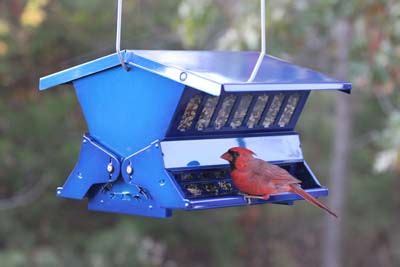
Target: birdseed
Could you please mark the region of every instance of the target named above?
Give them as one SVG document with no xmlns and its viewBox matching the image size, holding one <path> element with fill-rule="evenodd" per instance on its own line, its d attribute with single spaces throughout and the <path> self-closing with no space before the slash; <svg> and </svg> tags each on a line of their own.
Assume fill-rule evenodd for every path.
<svg viewBox="0 0 400 267">
<path fill-rule="evenodd" d="M 227 95 L 223 100 L 223 102 L 221 108 L 218 113 L 217 117 L 214 124 L 215 129 L 219 130 L 220 129 L 225 126 L 226 123 L 230 114 L 236 99 L 237 98 L 233 95 Z"/>
<path fill-rule="evenodd" d="M 191 126 L 196 115 L 196 113 L 200 105 L 202 98 L 200 95 L 195 95 L 189 102 L 186 108 L 179 124 L 178 129 L 179 131 L 184 132 L 188 130 Z"/>
<path fill-rule="evenodd" d="M 279 94 L 275 96 L 274 97 L 274 98 L 266 116 L 263 123 L 262 124 L 264 128 L 268 128 L 269 127 L 275 122 L 276 118 L 277 115 L 281 107 L 284 97 L 284 95 L 283 94 Z"/>
<path fill-rule="evenodd" d="M 288 102 L 280 119 L 278 124 L 280 127 L 284 127 L 288 125 L 286 124 L 289 124 L 292 117 L 299 101 L 300 97 L 300 95 L 298 94 L 294 94 L 289 97 Z"/>
<path fill-rule="evenodd" d="M 214 112 L 219 99 L 219 97 L 208 97 L 205 104 L 198 121 L 196 125 L 196 129 L 199 131 L 203 131 L 204 130 L 209 126 L 211 119 L 212 116 Z"/>
<path fill-rule="evenodd" d="M 246 95 L 241 98 L 241 99 L 238 107 L 235 113 L 232 121 L 230 125 L 233 129 L 235 129 L 241 126 L 246 115 L 252 100 L 252 96 L 250 95 Z"/>
<path fill-rule="evenodd" d="M 259 96 L 256 102 L 247 123 L 247 127 L 251 129 L 255 127 L 258 123 L 269 98 L 269 96 L 265 94 L 260 96 Z"/>
</svg>

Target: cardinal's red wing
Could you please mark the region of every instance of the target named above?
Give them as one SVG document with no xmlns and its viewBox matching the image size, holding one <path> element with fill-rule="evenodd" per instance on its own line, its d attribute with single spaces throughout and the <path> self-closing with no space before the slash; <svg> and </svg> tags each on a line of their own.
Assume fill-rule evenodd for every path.
<svg viewBox="0 0 400 267">
<path fill-rule="evenodd" d="M 253 172 L 255 177 L 262 179 L 264 183 L 273 183 L 278 185 L 295 184 L 301 183 L 302 182 L 294 177 L 284 169 L 276 165 L 274 165 L 260 159 L 254 159 L 251 164 L 251 168 Z"/>
</svg>

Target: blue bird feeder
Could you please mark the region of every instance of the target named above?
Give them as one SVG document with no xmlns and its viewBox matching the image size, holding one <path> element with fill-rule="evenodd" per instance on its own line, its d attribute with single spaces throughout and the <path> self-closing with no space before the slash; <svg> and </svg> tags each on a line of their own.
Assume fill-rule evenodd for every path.
<svg viewBox="0 0 400 267">
<path fill-rule="evenodd" d="M 299 134 L 295 132 L 295 126 L 311 91 L 318 90 L 338 90 L 350 93 L 351 83 L 337 80 L 315 71 L 291 64 L 283 60 L 256 52 L 163 51 L 123 50 L 116 53 L 40 79 L 40 91 L 64 84 L 72 84 L 74 88 L 88 126 L 88 133 L 84 134 L 78 162 L 63 186 L 57 189 L 57 196 L 81 200 L 87 197 L 90 210 L 156 217 L 169 217 L 173 210 L 197 210 L 250 205 L 235 188 L 229 175 L 229 166 L 219 156 L 232 147 L 243 146 L 255 151 L 260 158 L 279 165 L 301 180 L 303 189 L 315 197 L 327 196 L 329 190 L 321 185 L 303 158 Z M 269 200 L 254 200 L 251 204 L 271 203 L 290 204 L 302 198 L 290 192 L 271 196 Z"/>
</svg>

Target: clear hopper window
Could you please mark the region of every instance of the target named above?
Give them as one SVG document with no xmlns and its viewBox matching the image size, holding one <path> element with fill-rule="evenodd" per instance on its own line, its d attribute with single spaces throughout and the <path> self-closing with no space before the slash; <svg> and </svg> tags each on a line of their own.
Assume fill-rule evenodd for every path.
<svg viewBox="0 0 400 267">
<path fill-rule="evenodd" d="M 224 98 L 223 98 L 221 107 L 218 112 L 215 120 L 214 127 L 218 130 L 225 126 L 234 105 L 236 98 L 234 95 L 229 95 Z"/>
<path fill-rule="evenodd" d="M 214 97 L 210 96 L 212 97 L 208 97 L 201 112 L 201 114 L 197 123 L 196 128 L 198 131 L 202 131 L 206 129 L 210 124 L 212 116 L 217 105 L 219 99 L 218 97 Z"/>
<path fill-rule="evenodd" d="M 269 108 L 265 118 L 262 124 L 263 127 L 266 128 L 270 127 L 275 121 L 279 111 L 280 111 L 284 99 L 284 95 L 283 94 L 279 94 L 279 95 L 274 96 L 271 106 Z"/>
<path fill-rule="evenodd" d="M 260 131 L 287 130 L 293 129 L 308 95 L 307 91 L 268 92 L 238 93 L 223 94 L 218 97 L 205 94 L 193 89 L 187 89 L 181 101 L 180 109 L 176 112 L 174 122 L 171 126 L 170 135 L 201 135 L 217 133 L 254 132 Z"/>
<path fill-rule="evenodd" d="M 185 171 L 173 172 L 173 176 L 174 176 L 176 180 L 184 194 L 186 198 L 193 199 L 207 197 L 218 197 L 231 195 L 235 195 L 239 192 L 235 188 L 233 184 L 229 175 L 229 171 L 226 167 L 221 169 L 193 170 L 189 171 Z"/>
<path fill-rule="evenodd" d="M 233 130 L 234 129 L 241 127 L 242 125 L 251 103 L 253 97 L 250 95 L 245 95 L 241 97 L 239 105 L 237 109 L 234 114 L 232 122 L 231 121 L 230 126 Z"/>
<path fill-rule="evenodd" d="M 289 97 L 283 113 L 278 123 L 279 127 L 284 127 L 288 125 L 292 118 L 300 99 L 300 94 L 294 94 Z"/>
<path fill-rule="evenodd" d="M 179 131 L 184 132 L 188 130 L 192 125 L 198 109 L 200 105 L 202 97 L 199 95 L 197 95 L 192 98 L 191 99 L 187 105 L 183 115 L 179 124 L 178 129 Z"/>
<path fill-rule="evenodd" d="M 250 116 L 247 123 L 247 127 L 251 129 L 251 128 L 255 128 L 260 120 L 263 112 L 266 108 L 267 102 L 269 98 L 270 97 L 266 94 L 265 94 L 258 96 L 255 105 L 251 111 L 250 114 Z"/>
</svg>

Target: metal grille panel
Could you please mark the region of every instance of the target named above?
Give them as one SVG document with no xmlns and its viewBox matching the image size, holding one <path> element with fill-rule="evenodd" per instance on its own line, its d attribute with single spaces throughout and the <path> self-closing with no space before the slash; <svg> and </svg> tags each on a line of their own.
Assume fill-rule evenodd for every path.
<svg viewBox="0 0 400 267">
<path fill-rule="evenodd" d="M 279 130 L 290 130 L 294 128 L 301 111 L 308 96 L 308 92 L 290 91 L 292 92 L 246 93 L 243 94 L 237 93 L 222 94 L 220 97 L 210 96 L 195 90 L 187 90 L 175 115 L 175 119 L 171 125 L 169 136 L 192 136 L 199 135 L 247 132 L 274 131 Z"/>
</svg>

